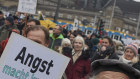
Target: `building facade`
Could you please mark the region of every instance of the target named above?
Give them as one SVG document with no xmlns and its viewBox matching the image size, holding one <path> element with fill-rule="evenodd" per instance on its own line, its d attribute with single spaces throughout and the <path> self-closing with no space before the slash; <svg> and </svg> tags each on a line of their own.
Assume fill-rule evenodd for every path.
<svg viewBox="0 0 140 79">
<path fill-rule="evenodd" d="M 101 2 L 104 1 L 102 0 L 61 0 L 61 6 L 59 11 L 58 18 L 64 20 L 68 21 L 72 21 L 73 22 L 76 17 L 80 22 L 81 20 L 81 25 L 83 20 L 87 20 L 88 24 L 93 23 L 97 26 L 99 17 L 105 21 L 105 28 L 108 29 L 110 25 L 110 21 L 112 13 L 112 5 L 108 6 L 101 12 L 100 13 L 100 9 L 106 5 L 106 4 L 108 0 L 105 0 L 106 2 Z M 131 19 L 125 14 L 123 12 L 118 5 L 117 7 L 116 5 L 115 9 L 114 16 L 112 20 L 111 30 L 115 30 L 127 33 L 133 35 L 135 35 L 137 23 L 137 20 Z M 56 9 L 58 0 L 38 0 L 37 11 L 42 11 L 43 14 L 48 18 L 54 18 L 55 16 Z M 17 10 L 18 0 L 1 0 L 0 3 L 2 3 L 2 5 L 0 7 L 5 9 L 5 6 L 8 11 L 15 11 Z M 9 4 L 6 2 L 10 1 L 10 3 Z M 138 35 L 140 35 L 140 32 L 138 32 Z M 129 15 L 130 17 L 134 15 Z M 96 2 L 96 7 L 95 5 Z M 96 22 L 95 20 L 96 18 Z M 94 23 L 95 21 L 96 23 Z"/>
</svg>

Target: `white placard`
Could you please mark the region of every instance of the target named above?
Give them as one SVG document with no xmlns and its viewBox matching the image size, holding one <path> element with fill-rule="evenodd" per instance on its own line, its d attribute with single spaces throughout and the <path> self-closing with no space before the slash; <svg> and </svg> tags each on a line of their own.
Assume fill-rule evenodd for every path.
<svg viewBox="0 0 140 79">
<path fill-rule="evenodd" d="M 73 30 L 77 30 L 79 25 L 79 20 L 76 18 L 74 19 Z"/>
<path fill-rule="evenodd" d="M 5 79 L 61 79 L 62 76 L 67 66 L 70 59 L 69 58 L 58 53 L 44 46 L 34 42 L 26 38 L 15 33 L 12 33 L 12 34 L 4 51 L 1 57 L 0 62 L 0 78 Z"/>
<path fill-rule="evenodd" d="M 19 0 L 18 7 L 18 11 L 20 12 L 32 14 L 35 14 L 36 12 L 37 0 Z"/>
</svg>

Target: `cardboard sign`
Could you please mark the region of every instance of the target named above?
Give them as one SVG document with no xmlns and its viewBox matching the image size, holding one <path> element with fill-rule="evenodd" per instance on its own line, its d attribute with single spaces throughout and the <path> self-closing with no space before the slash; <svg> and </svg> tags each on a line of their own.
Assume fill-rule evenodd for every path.
<svg viewBox="0 0 140 79">
<path fill-rule="evenodd" d="M 20 12 L 32 14 L 35 14 L 36 10 L 37 2 L 37 0 L 19 0 L 18 7 L 18 11 Z"/>
<path fill-rule="evenodd" d="M 70 59 L 69 58 L 58 53 L 44 46 L 34 42 L 26 38 L 15 33 L 12 33 L 12 34 L 4 51 L 1 57 L 0 62 L 0 78 L 5 79 L 61 79 L 62 76 L 67 66 Z"/>
</svg>

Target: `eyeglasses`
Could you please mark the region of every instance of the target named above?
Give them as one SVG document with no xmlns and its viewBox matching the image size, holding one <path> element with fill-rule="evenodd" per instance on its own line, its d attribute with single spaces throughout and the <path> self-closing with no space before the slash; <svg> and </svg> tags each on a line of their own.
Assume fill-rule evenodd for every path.
<svg viewBox="0 0 140 79">
<path fill-rule="evenodd" d="M 54 28 L 52 29 L 57 30 L 58 30 L 60 29 Z"/>
</svg>

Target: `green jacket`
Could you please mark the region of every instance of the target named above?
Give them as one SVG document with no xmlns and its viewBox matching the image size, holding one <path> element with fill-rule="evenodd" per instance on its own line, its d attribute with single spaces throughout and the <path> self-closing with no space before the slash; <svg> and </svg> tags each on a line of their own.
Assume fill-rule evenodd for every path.
<svg viewBox="0 0 140 79">
<path fill-rule="evenodd" d="M 12 29 L 17 29 L 17 27 L 15 26 L 8 26 L 2 25 L 4 26 L 0 27 L 0 43 L 3 39 L 4 40 L 9 37 L 9 33 L 10 33 Z"/>
<path fill-rule="evenodd" d="M 53 49 L 54 51 L 54 47 L 59 46 L 61 46 L 62 39 L 64 39 L 63 35 L 61 34 L 56 38 L 54 38 L 53 34 L 50 34 L 50 41 L 49 48 Z"/>
</svg>

